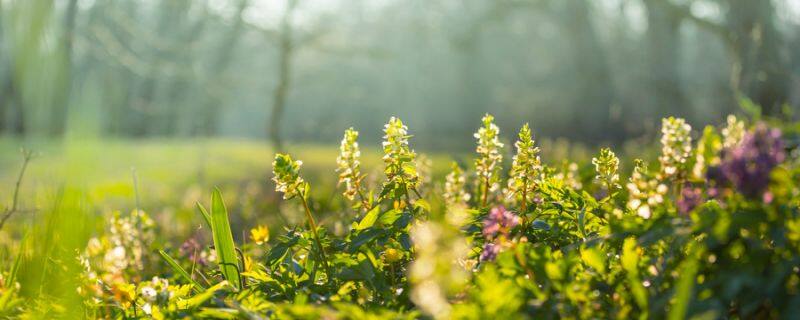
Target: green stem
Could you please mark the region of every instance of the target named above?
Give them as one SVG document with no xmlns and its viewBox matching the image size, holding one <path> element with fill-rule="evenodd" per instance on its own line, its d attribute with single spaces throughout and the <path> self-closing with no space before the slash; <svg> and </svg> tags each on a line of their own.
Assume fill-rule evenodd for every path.
<svg viewBox="0 0 800 320">
<path fill-rule="evenodd" d="M 484 189 L 482 203 L 482 207 L 486 207 L 488 198 L 489 188 L 490 185 L 488 176 L 487 178 L 486 176 L 484 179 Z"/>
<path fill-rule="evenodd" d="M 312 215 L 309 207 L 305 198 L 301 196 L 300 198 L 304 208 L 309 224 L 311 230 L 318 248 L 320 262 L 322 263 L 326 270 L 328 274 L 327 280 L 330 281 L 333 275 L 328 264 L 326 255 L 318 234 L 317 230 L 317 226 L 314 219 Z"/>
</svg>

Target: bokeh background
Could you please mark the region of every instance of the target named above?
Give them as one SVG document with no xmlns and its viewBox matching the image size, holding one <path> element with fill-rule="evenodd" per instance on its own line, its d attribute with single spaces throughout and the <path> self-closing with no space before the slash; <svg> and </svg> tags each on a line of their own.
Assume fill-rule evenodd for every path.
<svg viewBox="0 0 800 320">
<path fill-rule="evenodd" d="M 484 113 L 493 112 L 501 129 L 501 139 L 510 146 L 520 125 L 529 121 L 547 163 L 590 158 L 599 145 L 612 145 L 619 154 L 642 156 L 656 147 L 661 117 L 673 115 L 687 118 L 698 132 L 706 123 L 720 124 L 728 113 L 763 114 L 794 119 L 800 105 L 800 2 L 793 0 L 0 0 L 0 200 L 9 204 L 22 160 L 18 152 L 22 146 L 37 153 L 22 184 L 21 208 L 39 208 L 70 188 L 85 196 L 97 211 L 130 210 L 135 206 L 162 213 L 164 228 L 190 228 L 174 222 L 174 217 L 196 218 L 193 201 L 206 200 L 212 186 L 220 186 L 233 203 L 234 223 L 255 224 L 251 218 L 269 216 L 278 202 L 269 180 L 274 149 L 284 149 L 305 162 L 304 172 L 315 187 L 319 206 L 335 211 L 344 204 L 330 200 L 335 194 L 335 159 L 342 132 L 351 125 L 359 131 L 370 179 L 380 180 L 380 131 L 390 116 L 399 116 L 410 127 L 413 148 L 433 159 L 433 168 L 447 168 L 450 158 L 470 166 L 475 132 Z M 13 219 L 34 220 L 32 214 Z"/>
<path fill-rule="evenodd" d="M 0 132 L 6 136 L 48 138 L 163 138 L 232 137 L 281 143 L 313 142 L 336 143 L 345 128 L 355 126 L 368 141 L 379 141 L 381 125 L 392 115 L 400 116 L 412 129 L 420 148 L 468 150 L 481 115 L 490 110 L 509 133 L 528 121 L 539 137 L 562 137 L 591 144 L 622 141 L 657 131 L 660 117 L 671 115 L 686 117 L 695 125 L 721 121 L 726 114 L 739 111 L 741 97 L 748 97 L 772 115 L 800 106 L 800 1 L 785 0 L 171 0 L 1 0 L 0 15 Z"/>
</svg>

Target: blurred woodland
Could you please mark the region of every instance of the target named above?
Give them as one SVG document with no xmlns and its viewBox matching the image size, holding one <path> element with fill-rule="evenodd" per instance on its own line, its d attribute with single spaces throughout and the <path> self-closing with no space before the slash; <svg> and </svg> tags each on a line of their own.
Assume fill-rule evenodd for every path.
<svg viewBox="0 0 800 320">
<path fill-rule="evenodd" d="M 660 116 L 682 116 L 697 124 L 720 121 L 728 113 L 737 112 L 746 97 L 761 106 L 764 114 L 793 118 L 800 105 L 800 2 L 790 0 L 212 0 L 0 0 L 0 131 L 2 135 L 35 138 L 241 137 L 270 140 L 280 147 L 285 141 L 336 142 L 346 127 L 357 126 L 365 137 L 380 137 L 381 124 L 392 115 L 400 116 L 413 128 L 422 148 L 468 149 L 471 142 L 460 137 L 472 135 L 485 111 L 496 113 L 499 126 L 514 129 L 529 121 L 536 136 L 562 137 L 588 143 L 615 142 L 656 132 Z"/>
</svg>

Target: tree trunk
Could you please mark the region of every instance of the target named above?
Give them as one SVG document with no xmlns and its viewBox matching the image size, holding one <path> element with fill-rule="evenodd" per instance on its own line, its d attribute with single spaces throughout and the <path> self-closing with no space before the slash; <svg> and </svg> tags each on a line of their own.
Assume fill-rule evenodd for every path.
<svg viewBox="0 0 800 320">
<path fill-rule="evenodd" d="M 563 14 L 560 20 L 567 39 L 571 47 L 569 51 L 571 55 L 571 73 L 575 80 L 573 87 L 572 108 L 575 112 L 575 128 L 582 128 L 577 138 L 594 141 L 620 140 L 624 133 L 610 128 L 620 128 L 611 124 L 617 121 L 610 112 L 614 97 L 614 89 L 605 53 L 592 24 L 591 20 L 589 3 L 584 0 L 562 0 L 562 6 Z"/>
<path fill-rule="evenodd" d="M 670 10 L 661 4 L 662 0 L 643 0 L 647 11 L 648 27 L 645 35 L 648 72 L 647 85 L 653 109 L 658 117 L 669 115 L 684 117 L 690 117 L 692 108 L 681 85 L 681 79 L 679 70 L 680 52 L 680 25 L 683 18 L 673 10 Z"/>
<path fill-rule="evenodd" d="M 727 24 L 731 34 L 734 57 L 734 64 L 732 72 L 732 83 L 734 88 L 760 105 L 766 115 L 777 116 L 780 112 L 782 105 L 788 101 L 790 77 L 784 42 L 775 25 L 775 17 L 774 8 L 770 0 L 728 0 Z"/>
<path fill-rule="evenodd" d="M 60 87 L 62 91 L 56 94 L 56 98 L 53 104 L 53 113 L 51 113 L 49 130 L 51 136 L 58 137 L 63 135 L 66 127 L 66 121 L 73 83 L 73 65 L 72 60 L 75 23 L 77 12 L 77 0 L 69 0 L 65 13 L 62 39 L 63 61 Z"/>
<path fill-rule="evenodd" d="M 218 51 L 211 67 L 211 74 L 215 76 L 207 86 L 218 87 L 222 85 L 224 80 L 219 78 L 224 76 L 225 71 L 227 70 L 235 50 L 234 50 L 241 36 L 244 27 L 243 12 L 248 7 L 249 0 L 242 0 L 238 3 L 236 20 L 233 26 L 223 40 L 218 48 Z M 219 94 L 210 94 L 205 100 L 200 111 L 200 120 L 195 132 L 197 134 L 208 136 L 216 134 L 218 130 L 218 119 L 222 102 L 221 103 Z M 213 91 L 216 89 L 212 88 L 207 91 Z"/>
<path fill-rule="evenodd" d="M 268 129 L 268 133 L 276 152 L 280 152 L 284 151 L 283 141 L 281 135 L 280 128 L 288 94 L 290 90 L 293 52 L 293 36 L 292 15 L 297 3 L 297 0 L 287 0 L 287 6 L 282 20 L 280 39 L 280 46 L 278 54 L 278 83 L 273 93 L 272 112 Z"/>
</svg>

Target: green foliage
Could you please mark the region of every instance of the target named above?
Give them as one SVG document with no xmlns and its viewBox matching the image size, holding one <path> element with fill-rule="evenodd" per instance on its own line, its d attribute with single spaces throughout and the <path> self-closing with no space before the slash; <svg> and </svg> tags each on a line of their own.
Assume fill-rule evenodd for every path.
<svg viewBox="0 0 800 320">
<path fill-rule="evenodd" d="M 220 271 L 228 282 L 236 289 L 241 289 L 240 273 L 239 266 L 239 260 L 237 256 L 235 242 L 234 244 L 228 217 L 228 213 L 219 190 L 215 189 L 212 194 L 212 210 L 211 215 L 213 240 L 215 251 L 219 260 Z"/>
<path fill-rule="evenodd" d="M 385 181 L 372 183 L 361 173 L 346 178 L 365 183 L 335 206 L 309 193 L 310 185 L 300 174 L 301 162 L 281 153 L 275 156 L 273 179 L 288 200 L 282 210 L 305 214 L 307 226 L 271 226 L 275 237 L 265 237 L 269 230 L 261 224 L 250 232 L 253 241 L 233 241 L 239 213 L 229 214 L 219 190 L 213 189 L 210 212 L 198 203 L 197 210 L 211 231 L 211 242 L 198 236 L 172 251 L 169 237 L 155 239 L 156 224 L 142 211 L 112 214 L 106 230 L 87 242 L 87 218 L 74 199 L 46 215 L 43 224 L 32 230 L 0 281 L 0 315 L 42 317 L 52 310 L 67 317 L 80 313 L 89 318 L 211 318 L 457 319 L 540 318 L 602 319 L 771 318 L 790 317 L 800 309 L 800 161 L 795 150 L 778 150 L 781 161 L 769 174 L 767 189 L 761 198 L 745 196 L 718 175 L 732 169 L 720 166 L 720 154 L 739 148 L 740 143 L 726 144 L 715 128 L 706 128 L 701 139 L 688 147 L 687 125 L 676 119 L 667 120 L 659 173 L 650 172 L 645 161 L 637 159 L 624 189 L 619 185 L 621 160 L 607 148 L 581 168 L 542 165 L 528 127 L 523 127 L 507 185 L 521 187 L 498 197 L 469 198 L 465 188 L 472 184 L 482 196 L 487 179 L 500 180 L 500 174 L 477 174 L 471 182 L 456 164 L 441 183 L 426 183 L 418 177 L 404 125 L 394 118 L 388 126 L 384 159 Z M 497 130 L 488 115 L 481 136 L 493 136 L 478 148 L 497 148 Z M 46 296 L 38 293 L 45 284 L 41 279 L 54 279 L 57 287 L 77 290 Z M 492 151 L 480 153 L 479 170 L 490 160 L 498 157 Z M 77 301 L 80 309 L 64 311 L 63 305 Z M 795 124 L 782 127 L 788 134 L 797 131 Z M 72 221 L 59 212 L 72 212 L 78 219 Z M 353 207 L 351 202 L 363 192 L 366 196 Z M 355 158 L 350 154 L 345 167 L 351 168 Z M 745 129 L 743 139 L 752 139 L 752 131 Z M 238 204 L 248 197 L 232 194 Z M 318 226 L 314 216 L 323 218 Z"/>
</svg>

